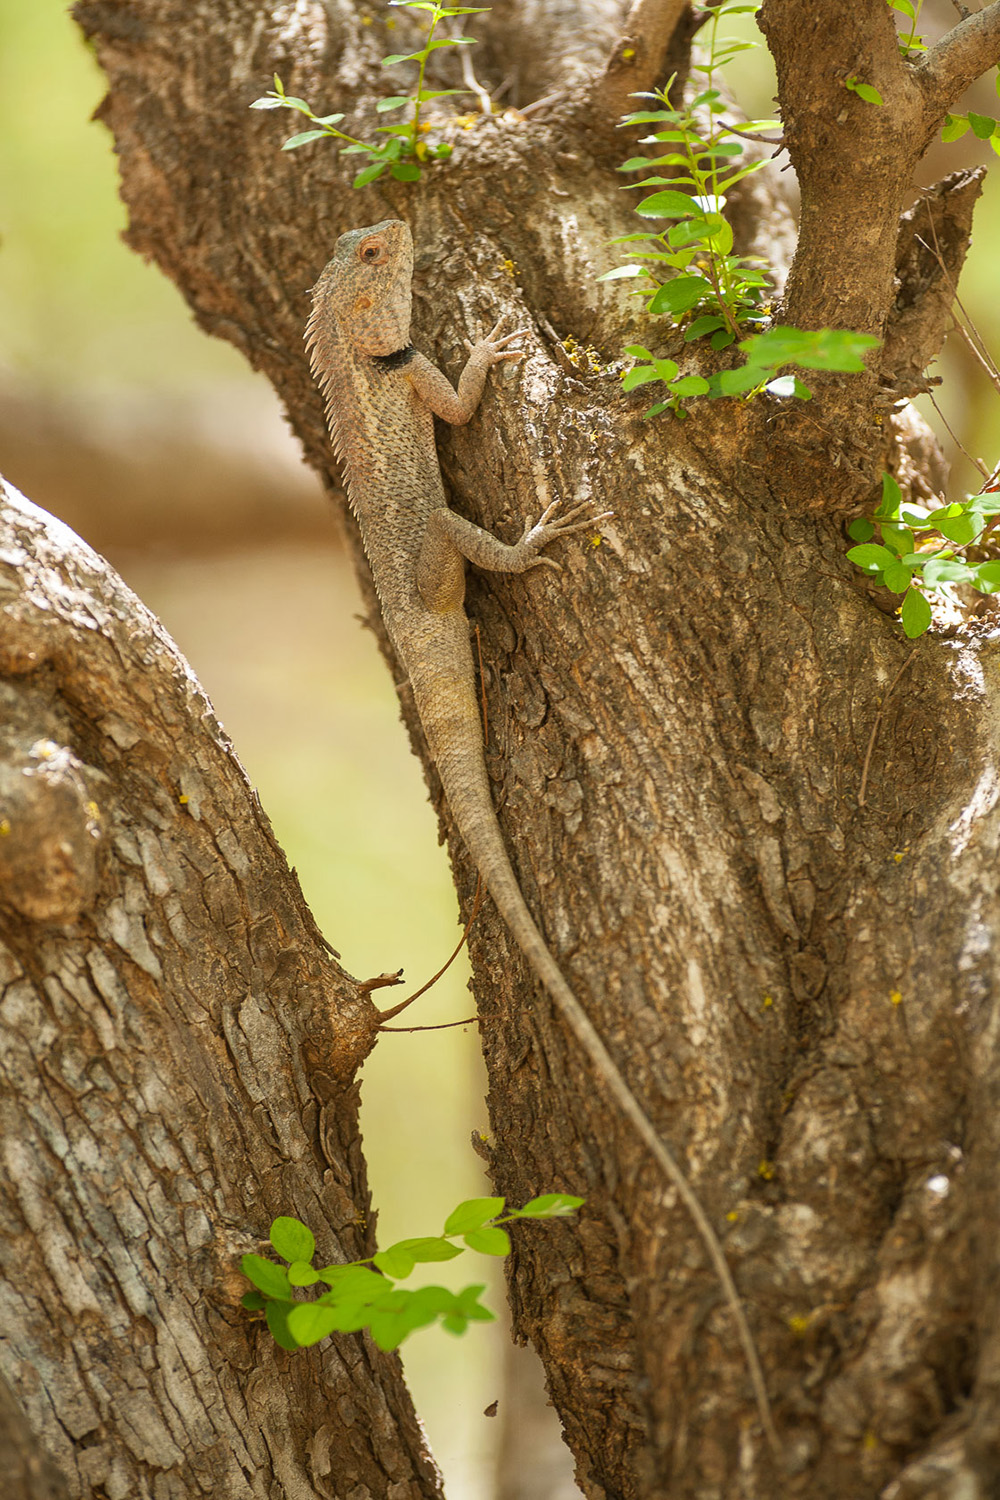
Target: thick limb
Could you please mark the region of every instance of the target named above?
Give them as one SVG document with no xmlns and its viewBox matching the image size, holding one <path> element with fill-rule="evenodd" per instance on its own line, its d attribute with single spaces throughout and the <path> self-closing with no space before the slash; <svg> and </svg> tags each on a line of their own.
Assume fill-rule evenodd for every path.
<svg viewBox="0 0 1000 1500">
<path fill-rule="evenodd" d="M 521 539 L 513 545 L 504 543 L 487 531 L 444 507 L 434 510 L 428 519 L 417 567 L 417 583 L 422 598 L 429 609 L 444 610 L 460 607 L 464 594 L 464 560 L 488 571 L 520 573 L 543 564 L 559 571 L 559 565 L 551 559 L 539 556 L 541 549 L 560 536 L 596 526 L 611 513 L 594 516 L 587 503 L 574 506 L 558 522 L 551 519 L 560 502 L 556 501 L 549 505 L 537 522 L 526 521 Z"/>
</svg>

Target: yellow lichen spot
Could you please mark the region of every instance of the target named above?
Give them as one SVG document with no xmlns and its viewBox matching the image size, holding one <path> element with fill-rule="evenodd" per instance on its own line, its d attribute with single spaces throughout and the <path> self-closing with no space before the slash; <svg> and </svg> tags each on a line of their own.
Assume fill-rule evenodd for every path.
<svg viewBox="0 0 1000 1500">
<path fill-rule="evenodd" d="M 511 259 L 507 258 L 501 261 L 501 269 L 510 279 L 514 279 L 518 273 L 518 269 L 515 262 Z"/>
<path fill-rule="evenodd" d="M 179 803 L 182 805 L 187 805 L 189 801 L 187 794 L 181 793 L 178 798 Z"/>
<path fill-rule="evenodd" d="M 623 60 L 631 60 L 636 55 L 635 48 L 628 48 L 623 50 L 622 54 Z"/>
<path fill-rule="evenodd" d="M 738 1221 L 739 1216 L 737 1211 L 733 1210 L 728 1212 L 726 1216 L 727 1222 L 734 1223 Z"/>
<path fill-rule="evenodd" d="M 588 430 L 587 435 L 588 439 L 592 445 L 596 445 L 599 439 L 596 431 L 592 430 Z"/>
<path fill-rule="evenodd" d="M 890 1002 L 893 1006 L 897 1006 L 902 1003 L 903 996 L 901 992 L 897 990 L 893 990 L 890 994 Z"/>
<path fill-rule="evenodd" d="M 808 1329 L 809 1325 L 809 1318 L 801 1315 L 794 1315 L 788 1319 L 788 1326 L 791 1332 L 798 1337 L 802 1337 Z"/>
<path fill-rule="evenodd" d="M 589 544 L 592 548 L 596 548 L 602 546 L 603 538 L 600 533 L 596 533 L 591 537 L 589 539 Z"/>
<path fill-rule="evenodd" d="M 774 1178 L 775 1172 L 775 1168 L 774 1163 L 764 1158 L 759 1164 L 758 1169 L 758 1176 L 765 1181 L 770 1181 Z"/>
<path fill-rule="evenodd" d="M 397 24 L 394 18 L 390 18 L 385 21 L 385 26 L 386 30 L 391 31 L 395 30 Z"/>
<path fill-rule="evenodd" d="M 362 16 L 360 19 L 360 24 L 366 27 L 372 25 L 372 18 L 368 16 Z"/>
<path fill-rule="evenodd" d="M 7 818 L 2 818 L 0 821 L 0 837 L 6 837 L 10 835 L 11 831 L 11 824 Z"/>
<path fill-rule="evenodd" d="M 473 129 L 479 117 L 473 114 L 454 116 L 453 123 L 457 124 L 464 130 L 469 130 Z"/>
<path fill-rule="evenodd" d="M 419 130 L 422 132 L 429 132 L 433 127 L 431 123 L 423 120 L 419 125 Z"/>
<path fill-rule="evenodd" d="M 774 1002 L 772 997 L 769 995 L 765 995 L 762 1000 L 761 1009 L 765 1010 L 773 1007 Z"/>
<path fill-rule="evenodd" d="M 878 1444 L 878 1440 L 877 1436 L 873 1431 L 867 1430 L 864 1435 L 862 1441 L 863 1448 L 867 1451 L 873 1450 Z"/>
<path fill-rule="evenodd" d="M 96 820 L 100 818 L 100 810 L 95 801 L 88 801 L 86 805 L 86 810 L 89 817 Z"/>
</svg>

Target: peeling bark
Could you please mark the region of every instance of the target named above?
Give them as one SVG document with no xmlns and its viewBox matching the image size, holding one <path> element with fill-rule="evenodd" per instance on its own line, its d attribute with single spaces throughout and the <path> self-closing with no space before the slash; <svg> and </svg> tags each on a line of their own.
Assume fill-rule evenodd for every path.
<svg viewBox="0 0 1000 1500">
<path fill-rule="evenodd" d="M 279 124 L 245 108 L 275 70 L 295 94 L 371 122 L 379 39 L 350 4 L 130 0 L 127 6 L 84 0 L 76 8 L 112 81 L 103 116 L 117 137 L 132 243 L 174 278 L 205 328 L 235 341 L 278 388 L 311 461 L 335 484 L 318 398 L 301 353 L 306 293 L 340 231 L 396 213 L 409 219 L 417 248 L 415 343 L 455 376 L 474 328 L 505 314 L 530 330 L 525 363 L 496 377 L 475 421 L 440 438 L 452 503 L 508 538 L 557 493 L 616 511 L 600 546 L 564 549 L 562 576 L 470 577 L 469 610 L 481 633 L 497 803 L 522 884 L 552 950 L 651 1116 L 682 1159 L 720 1234 L 753 1324 L 785 1450 L 777 1469 L 762 1439 L 737 1338 L 696 1234 L 618 1118 L 489 909 L 476 922 L 471 945 L 490 1082 L 493 1181 L 514 1200 L 560 1188 L 588 1196 L 580 1218 L 518 1241 L 509 1279 L 517 1333 L 535 1341 L 588 1497 L 987 1499 L 1000 1485 L 997 969 L 997 646 L 984 626 L 906 644 L 850 570 L 839 523 L 888 464 L 918 493 L 936 483 L 930 449 L 875 402 L 876 378 L 828 381 L 813 404 L 703 403 L 685 423 L 642 423 L 646 401 L 581 362 L 567 336 L 610 357 L 644 325 L 620 284 L 593 281 L 611 262 L 606 239 L 634 228 L 626 195 L 571 109 L 540 120 L 483 119 L 417 192 L 395 183 L 350 193 L 346 165 L 317 147 L 281 157 Z M 883 0 L 854 8 L 769 0 L 765 10 L 793 158 L 803 182 L 804 225 L 788 284 L 786 316 L 882 331 L 914 287 L 927 293 L 901 348 L 926 354 L 940 331 L 941 293 L 924 263 L 896 245 L 899 215 L 929 106 L 923 84 L 901 63 Z M 250 1176 L 272 1212 L 316 1199 L 303 1132 L 316 1082 L 282 1030 L 283 1068 L 299 1092 L 258 1088 L 263 1136 L 226 1137 L 226 1161 L 270 1155 Z M 372 1448 L 387 1467 L 401 1444 L 406 1484 L 434 1490 L 401 1405 L 378 1392 L 368 1354 L 347 1340 L 325 1354 L 324 1380 L 366 1380 Z M 355 1245 L 349 1214 L 364 1193 L 346 1102 L 332 1160 L 352 1163 L 326 1214 Z M 370 1024 L 363 1011 L 309 1056 L 337 1056 L 330 1086 L 341 1101 Z M 320 971 L 296 897 L 283 897 L 304 988 L 314 998 Z M 331 1419 L 311 1388 L 281 1458 L 307 1471 L 305 1428 Z M 227 1321 L 219 1381 L 254 1389 L 237 1335 Z M 847 93 L 842 77 L 868 67 L 887 100 L 884 114 Z M 203 1043 L 217 1062 L 230 1013 L 223 998 Z M 947 264 L 956 275 L 969 233 L 964 198 Z M 65 1472 L 77 1475 L 85 1426 L 59 1448 Z M 43 731 L 97 771 L 89 739 L 63 739 Z M 465 901 L 475 882 L 461 846 L 451 847 Z M 127 902 L 105 946 L 139 931 Z M 424 749 L 403 685 L 400 699 L 418 753 Z M 223 900 L 206 921 L 227 927 L 235 907 Z M 857 244 L 848 233 L 861 205 L 872 206 Z M 279 1030 L 291 1014 L 268 989 Z M 140 994 L 152 977 L 133 956 Z"/>
</svg>

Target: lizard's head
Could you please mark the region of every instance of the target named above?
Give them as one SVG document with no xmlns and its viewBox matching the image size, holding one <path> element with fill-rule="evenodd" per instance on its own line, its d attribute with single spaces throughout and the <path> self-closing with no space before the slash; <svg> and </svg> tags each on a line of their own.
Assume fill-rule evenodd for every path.
<svg viewBox="0 0 1000 1500">
<path fill-rule="evenodd" d="M 389 219 L 369 228 L 350 231 L 338 238 L 333 257 L 321 275 L 313 292 L 313 320 L 331 317 L 342 337 L 363 353 L 377 357 L 392 354 L 408 345 L 411 313 L 412 239 L 408 226 L 400 220 Z"/>
</svg>

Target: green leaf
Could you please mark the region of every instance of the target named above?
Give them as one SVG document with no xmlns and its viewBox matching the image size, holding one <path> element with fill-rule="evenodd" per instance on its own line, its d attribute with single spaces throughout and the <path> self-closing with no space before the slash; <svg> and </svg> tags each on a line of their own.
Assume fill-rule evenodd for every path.
<svg viewBox="0 0 1000 1500">
<path fill-rule="evenodd" d="M 643 217 L 684 218 L 694 214 L 695 206 L 692 198 L 686 194 L 674 191 L 666 191 L 650 196 L 638 204 L 635 211 Z"/>
<path fill-rule="evenodd" d="M 315 1253 L 316 1245 L 314 1236 L 305 1224 L 293 1217 L 279 1216 L 272 1222 L 269 1238 L 274 1249 L 282 1258 L 290 1262 L 301 1261 L 311 1262 Z"/>
<path fill-rule="evenodd" d="M 868 573 L 879 572 L 893 565 L 897 562 L 896 556 L 886 548 L 878 544 L 872 543 L 866 543 L 854 547 L 848 550 L 847 558 Z"/>
<path fill-rule="evenodd" d="M 299 1344 L 290 1331 L 287 1318 L 295 1305 L 287 1302 L 267 1301 L 265 1312 L 267 1325 L 276 1343 L 282 1348 L 291 1352 L 298 1348 Z"/>
<path fill-rule="evenodd" d="M 909 587 L 911 582 L 912 570 L 900 562 L 894 562 L 891 566 L 885 569 L 882 581 L 887 588 L 896 593 L 904 593 Z"/>
<path fill-rule="evenodd" d="M 382 113 L 394 110 L 403 106 L 410 102 L 409 96 L 391 96 L 379 100 L 376 105 L 376 112 Z"/>
<path fill-rule="evenodd" d="M 618 279 L 629 278 L 648 274 L 646 267 L 636 264 L 627 264 L 615 268 L 597 277 L 597 281 L 608 281 Z"/>
<path fill-rule="evenodd" d="M 678 276 L 659 287 L 650 300 L 648 311 L 652 314 L 671 313 L 674 317 L 678 317 L 691 310 L 712 292 L 710 284 L 701 276 Z"/>
<path fill-rule="evenodd" d="M 487 1226 L 467 1232 L 464 1237 L 465 1243 L 470 1249 L 493 1256 L 505 1256 L 510 1253 L 511 1245 L 509 1236 L 505 1230 L 496 1226 Z"/>
<path fill-rule="evenodd" d="M 627 355 L 637 359 L 644 359 L 652 361 L 655 357 L 650 351 L 643 346 L 637 345 L 628 345 L 623 352 Z"/>
<path fill-rule="evenodd" d="M 684 341 L 688 343 L 726 326 L 722 318 L 715 315 L 706 315 L 697 318 L 689 325 L 684 334 Z"/>
<path fill-rule="evenodd" d="M 502 1197 L 482 1197 L 464 1201 L 458 1205 L 447 1218 L 443 1231 L 444 1235 L 463 1235 L 483 1226 L 503 1211 L 506 1200 Z"/>
<path fill-rule="evenodd" d="M 319 1342 L 338 1328 L 341 1310 L 318 1302 L 305 1302 L 296 1304 L 287 1314 L 287 1330 L 297 1347 L 308 1347 Z"/>
<path fill-rule="evenodd" d="M 369 184 L 380 176 L 386 168 L 384 160 L 372 163 L 358 172 L 353 181 L 353 187 L 357 189 Z"/>
<path fill-rule="evenodd" d="M 269 1297 L 291 1299 L 291 1288 L 287 1273 L 284 1268 L 255 1254 L 247 1254 L 241 1258 L 241 1268 L 243 1273 L 257 1289 Z"/>
<path fill-rule="evenodd" d="M 320 1299 L 325 1303 L 348 1301 L 359 1303 L 369 1302 L 391 1289 L 391 1285 L 382 1276 L 362 1265 L 355 1264 L 325 1266 L 319 1270 L 319 1278 L 332 1289 Z"/>
<path fill-rule="evenodd" d="M 1000 590 L 1000 560 L 990 560 L 979 564 L 970 570 L 973 574 L 976 585 L 982 592 L 991 593 Z"/>
<path fill-rule="evenodd" d="M 320 1280 L 318 1273 L 309 1262 L 300 1260 L 291 1263 L 288 1270 L 289 1283 L 294 1287 L 304 1287 L 313 1285 Z"/>
<path fill-rule="evenodd" d="M 901 610 L 901 619 L 904 631 L 908 638 L 915 638 L 924 633 L 930 625 L 932 616 L 929 604 L 922 594 L 914 588 L 910 588 L 904 598 Z"/>
<path fill-rule="evenodd" d="M 971 567 L 963 562 L 938 554 L 930 556 L 923 554 L 923 579 L 930 588 L 941 583 L 976 582 L 978 569 Z M 995 565 L 985 564 L 986 568 Z"/>
<path fill-rule="evenodd" d="M 654 367 L 659 378 L 667 383 L 673 381 L 678 374 L 679 368 L 674 360 L 663 358 L 654 360 Z"/>
<path fill-rule="evenodd" d="M 254 100 L 248 108 L 260 110 L 271 110 L 285 107 L 284 97 L 268 95 Z"/>
<path fill-rule="evenodd" d="M 541 1219 L 565 1217 L 573 1213 L 585 1203 L 584 1198 L 562 1193 L 550 1193 L 535 1197 L 518 1210 L 514 1211 L 515 1216 L 521 1218 L 537 1218 Z"/>
<path fill-rule="evenodd" d="M 952 142 L 962 137 L 969 129 L 970 123 L 966 116 L 949 114 L 945 115 L 944 123 L 941 134 L 942 141 L 946 143 Z"/>
<path fill-rule="evenodd" d="M 673 382 L 670 388 L 673 395 L 684 398 L 702 395 L 709 391 L 709 383 L 705 378 L 695 375 L 688 375 Z"/>
<path fill-rule="evenodd" d="M 845 85 L 864 101 L 880 107 L 884 102 L 880 93 L 874 86 L 863 83 L 858 83 L 855 79 L 848 78 Z"/>
<path fill-rule="evenodd" d="M 322 117 L 313 117 L 317 124 L 326 125 L 335 125 L 340 123 L 346 116 L 342 113 L 335 113 L 330 115 Z"/>
<path fill-rule="evenodd" d="M 899 556 L 913 551 L 915 543 L 912 531 L 905 526 L 895 525 L 886 521 L 881 524 L 882 539 L 884 544 Z"/>
<path fill-rule="evenodd" d="M 872 522 L 865 518 L 859 517 L 850 523 L 847 529 L 849 537 L 858 542 L 867 542 L 873 537 L 875 528 Z"/>
<path fill-rule="evenodd" d="M 642 420 L 647 420 L 656 416 L 668 409 L 669 402 L 657 402 L 643 414 Z"/>
<path fill-rule="evenodd" d="M 969 124 L 977 138 L 984 140 L 988 139 L 992 136 L 997 122 L 991 117 L 970 111 L 968 117 Z"/>
<path fill-rule="evenodd" d="M 645 384 L 661 379 L 655 367 L 650 365 L 639 365 L 624 373 L 622 380 L 623 391 L 627 393 Z"/>
<path fill-rule="evenodd" d="M 417 1263 L 427 1263 L 448 1261 L 463 1253 L 461 1247 L 455 1246 L 443 1237 L 419 1237 L 398 1242 L 398 1246 L 389 1248 L 404 1248 Z"/>
<path fill-rule="evenodd" d="M 902 499 L 902 493 L 896 480 L 887 471 L 882 472 L 882 496 L 878 507 L 875 512 L 875 520 L 891 520 L 897 516 Z"/>
<path fill-rule="evenodd" d="M 285 151 L 296 149 L 305 144 L 331 134 L 325 130 L 309 130 L 295 135 L 284 142 L 281 149 Z"/>
<path fill-rule="evenodd" d="M 794 397 L 801 399 L 811 399 L 812 391 L 794 374 L 788 374 L 767 382 L 765 389 L 771 394 L 781 398 Z"/>
<path fill-rule="evenodd" d="M 971 514 L 962 514 L 936 522 L 936 528 L 942 535 L 959 545 L 965 545 L 974 540 L 985 525 L 985 517 L 973 511 Z"/>
<path fill-rule="evenodd" d="M 414 163 L 404 162 L 402 163 L 393 163 L 390 169 L 391 177 L 401 181 L 418 181 L 421 177 L 421 168 Z"/>
<path fill-rule="evenodd" d="M 256 1311 L 263 1310 L 267 1304 L 267 1300 L 259 1291 L 252 1291 L 244 1294 L 241 1300 L 241 1305 L 246 1309 L 250 1311 Z"/>
</svg>

